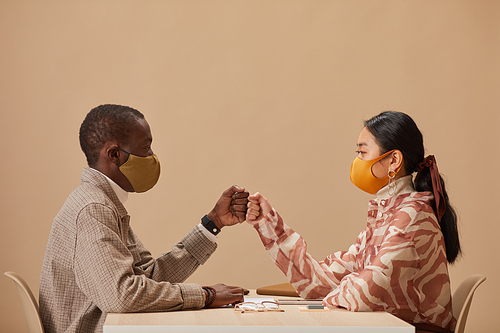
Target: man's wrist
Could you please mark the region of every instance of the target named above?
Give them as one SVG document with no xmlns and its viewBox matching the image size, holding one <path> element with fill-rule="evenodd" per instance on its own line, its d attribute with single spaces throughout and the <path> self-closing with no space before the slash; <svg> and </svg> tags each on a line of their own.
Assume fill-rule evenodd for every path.
<svg viewBox="0 0 500 333">
<path fill-rule="evenodd" d="M 221 229 L 215 223 L 208 215 L 205 215 L 201 220 L 201 221 L 203 225 L 208 231 L 214 235 L 216 235 L 220 233 Z"/>
<path fill-rule="evenodd" d="M 206 308 L 210 300 L 210 292 L 207 287 L 202 287 L 203 293 L 204 291 L 205 301 L 204 308 Z"/>
<path fill-rule="evenodd" d="M 212 287 L 205 286 L 207 287 L 202 287 L 205 292 L 207 293 L 206 295 L 207 299 L 206 297 L 204 308 L 207 308 L 211 306 L 215 300 L 216 298 L 216 290 Z"/>
<path fill-rule="evenodd" d="M 215 224 L 218 229 L 222 229 L 224 226 L 221 222 L 219 216 L 215 213 L 214 209 L 207 214 L 208 219 L 209 218 Z"/>
</svg>

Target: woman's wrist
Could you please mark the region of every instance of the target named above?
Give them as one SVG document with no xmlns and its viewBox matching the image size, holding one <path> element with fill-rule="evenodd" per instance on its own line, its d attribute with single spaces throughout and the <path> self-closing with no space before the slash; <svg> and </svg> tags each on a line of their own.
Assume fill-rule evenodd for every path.
<svg viewBox="0 0 500 333">
<path fill-rule="evenodd" d="M 285 226 L 284 222 L 279 215 L 275 209 L 272 209 L 265 217 L 260 219 L 254 223 L 252 223 L 254 228 L 261 234 L 265 236 L 270 238 L 275 239 L 279 238 L 286 230 L 287 226 Z"/>
</svg>

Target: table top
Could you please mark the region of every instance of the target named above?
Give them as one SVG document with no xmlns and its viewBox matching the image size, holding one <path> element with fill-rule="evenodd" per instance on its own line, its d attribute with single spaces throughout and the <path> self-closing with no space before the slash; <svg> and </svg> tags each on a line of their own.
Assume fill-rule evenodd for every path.
<svg viewBox="0 0 500 333">
<path fill-rule="evenodd" d="M 255 332 L 258 327 L 259 333 L 272 333 L 285 332 L 290 333 L 303 332 L 307 329 L 308 333 L 316 332 L 381 333 L 406 333 L 415 332 L 414 327 L 387 312 L 353 312 L 338 308 L 327 311 L 300 311 L 298 305 L 280 305 L 284 312 L 250 312 L 240 313 L 231 308 L 221 308 L 149 313 L 108 313 L 104 326 L 104 333 L 111 333 L 122 332 L 126 333 L 137 332 L 201 332 L 205 333 L 212 332 L 222 333 L 227 332 Z"/>
</svg>

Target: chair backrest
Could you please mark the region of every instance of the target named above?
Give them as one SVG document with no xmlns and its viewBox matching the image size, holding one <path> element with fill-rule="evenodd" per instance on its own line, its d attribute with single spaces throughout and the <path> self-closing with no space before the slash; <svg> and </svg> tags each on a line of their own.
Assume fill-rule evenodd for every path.
<svg viewBox="0 0 500 333">
<path fill-rule="evenodd" d="M 38 304 L 35 298 L 28 285 L 23 278 L 16 273 L 8 271 L 8 272 L 3 273 L 10 278 L 15 282 L 23 310 L 25 319 L 27 324 L 29 333 L 44 333 L 44 331 L 41 320 L 39 314 Z"/>
<path fill-rule="evenodd" d="M 457 324 L 455 329 L 455 333 L 462 333 L 465 331 L 465 327 L 469 311 L 474 293 L 481 283 L 483 283 L 486 279 L 485 275 L 474 274 L 465 279 L 458 287 L 455 291 L 453 295 L 452 301 L 453 311 L 454 316 L 457 320 Z"/>
</svg>

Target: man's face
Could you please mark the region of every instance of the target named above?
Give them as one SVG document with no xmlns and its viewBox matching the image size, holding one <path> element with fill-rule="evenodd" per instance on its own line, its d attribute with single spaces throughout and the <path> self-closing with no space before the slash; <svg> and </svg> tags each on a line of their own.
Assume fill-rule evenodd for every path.
<svg viewBox="0 0 500 333">
<path fill-rule="evenodd" d="M 154 154 L 151 148 L 152 140 L 152 136 L 149 125 L 145 119 L 137 119 L 136 121 L 129 130 L 129 139 L 127 143 L 110 142 L 108 147 L 106 149 L 106 158 L 109 163 L 109 168 L 102 168 L 100 170 L 127 192 L 135 192 L 129 181 L 119 169 L 129 158 L 130 154 L 142 157 L 146 157 Z"/>
<path fill-rule="evenodd" d="M 122 144 L 122 149 L 131 154 L 143 157 L 150 156 L 154 154 L 151 148 L 152 142 L 152 136 L 149 125 L 145 119 L 137 119 L 136 123 L 132 126 L 130 136 L 129 142 L 125 144 Z M 122 162 L 123 164 L 128 158 L 128 154 L 123 154 L 125 158 Z"/>
</svg>

